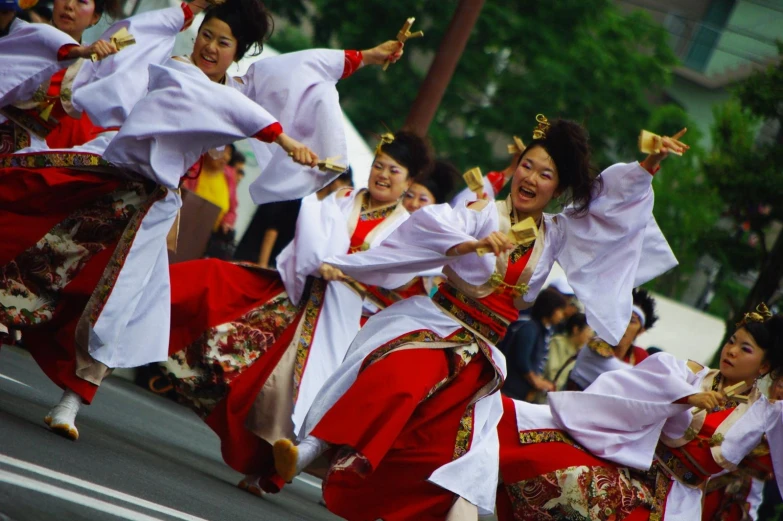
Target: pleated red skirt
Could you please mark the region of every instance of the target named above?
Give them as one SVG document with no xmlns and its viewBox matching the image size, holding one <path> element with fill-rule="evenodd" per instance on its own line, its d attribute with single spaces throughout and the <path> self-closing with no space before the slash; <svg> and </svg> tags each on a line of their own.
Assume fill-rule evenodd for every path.
<svg viewBox="0 0 783 521">
<path fill-rule="evenodd" d="M 350 521 L 443 520 L 457 498 L 455 494 L 428 481 L 429 477 L 435 470 L 455 459 L 455 444 L 461 421 L 475 393 L 494 377 L 494 369 L 482 355 L 477 355 L 452 381 L 428 398 L 430 391 L 449 374 L 446 352 L 436 349 L 407 349 L 391 353 L 362 371 L 353 385 L 326 414 L 313 431 L 313 435 L 333 445 L 350 447 L 359 457 L 352 466 L 335 465 L 342 455 L 338 451 L 323 487 L 324 498 L 330 511 Z"/>
<path fill-rule="evenodd" d="M 500 472 L 501 482 L 498 487 L 496 513 L 499 521 L 529 521 L 536 518 L 527 516 L 515 508 L 506 485 L 528 480 L 559 470 L 577 466 L 596 467 L 610 467 L 614 464 L 598 458 L 583 450 L 564 442 L 553 442 L 521 444 L 513 400 L 503 395 L 503 416 L 498 426 L 498 431 L 500 446 Z M 651 511 L 645 507 L 638 507 L 627 516 L 617 519 L 617 521 L 648 521 Z"/>
<path fill-rule="evenodd" d="M 122 181 L 103 174 L 89 173 L 68 168 L 24 168 L 9 167 L 0 169 L 0 269 L 6 270 L 9 264 L 33 246 L 49 231 L 76 211 L 83 208 L 120 187 Z M 103 249 L 91 257 L 67 285 L 59 292 L 56 308 L 50 320 L 24 329 L 25 346 L 48 377 L 59 387 L 73 390 L 87 403 L 91 402 L 99 387 L 76 376 L 75 333 L 77 324 L 117 245 L 115 240 L 103 243 Z M 34 261 L 40 263 L 41 269 L 49 269 L 49 259 L 41 258 Z"/>
<path fill-rule="evenodd" d="M 260 307 L 286 290 L 277 272 L 251 269 L 227 262 L 213 259 L 206 259 L 176 264 L 170 267 L 172 290 L 172 322 L 169 351 L 170 355 L 185 349 L 209 329 L 238 319 L 250 311 Z M 247 428 L 247 418 L 259 393 L 294 337 L 300 315 L 297 315 L 260 357 L 231 381 L 225 395 L 204 420 L 220 438 L 222 456 L 227 464 L 240 473 L 261 476 L 263 488 L 270 492 L 278 490 L 284 484 L 274 473 L 274 463 L 270 444 L 261 439 Z"/>
</svg>

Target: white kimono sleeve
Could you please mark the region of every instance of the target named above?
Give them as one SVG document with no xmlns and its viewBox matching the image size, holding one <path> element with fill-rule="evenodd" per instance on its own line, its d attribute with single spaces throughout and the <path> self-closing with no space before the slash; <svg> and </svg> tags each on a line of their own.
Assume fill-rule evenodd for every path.
<svg viewBox="0 0 783 521">
<path fill-rule="evenodd" d="M 181 6 L 169 8 L 142 13 L 116 23 L 111 26 L 101 35 L 100 39 L 107 40 L 120 29 L 124 27 L 134 36 L 136 43 L 121 50 L 117 53 L 97 62 L 85 61 L 75 79 L 73 86 L 73 104 L 77 110 L 87 112 L 92 122 L 99 126 L 106 127 L 122 126 L 136 103 L 147 94 L 149 80 L 148 65 L 166 63 L 171 57 L 176 37 L 185 24 L 185 15 Z"/>
<path fill-rule="evenodd" d="M 0 39 L 0 108 L 22 101 L 31 99 L 36 89 L 56 72 L 72 64 L 74 60 L 58 61 L 58 52 L 65 44 L 79 45 L 74 39 L 52 26 L 44 24 L 34 24 L 18 21 L 8 35 Z"/>
<path fill-rule="evenodd" d="M 347 275 L 361 282 L 391 289 L 401 287 L 421 272 L 449 265 L 470 284 L 479 285 L 487 281 L 494 271 L 496 259 L 492 253 L 481 257 L 473 253 L 459 256 L 447 256 L 446 251 L 461 243 L 482 238 L 498 228 L 497 208 L 491 203 L 479 212 L 465 207 L 453 210 L 447 203 L 425 207 L 417 211 L 376 248 L 350 255 L 341 255 L 329 258 L 324 261 L 338 268 Z"/>
<path fill-rule="evenodd" d="M 698 392 L 700 383 L 708 370 L 695 374 L 688 368 L 687 364 L 666 353 L 658 353 L 629 369 L 605 373 L 583 392 L 556 392 L 548 394 L 549 405 L 555 422 L 570 434 L 581 445 L 595 455 L 622 465 L 644 470 L 651 466 L 656 447 L 662 432 L 671 437 L 681 437 L 691 422 L 690 406 L 686 404 L 674 404 L 677 400 Z"/>
<path fill-rule="evenodd" d="M 544 254 L 530 282 L 530 291 L 525 297 L 525 301 L 532 302 L 542 287 L 549 271 L 546 267 L 554 260 L 561 265 L 579 300 L 584 303 L 588 322 L 598 335 L 611 344 L 617 344 L 626 330 L 631 314 L 633 288 L 673 268 L 677 262 L 652 215 L 654 196 L 651 183 L 653 177 L 638 162 L 613 165 L 602 172 L 603 187 L 600 193 L 594 198 L 586 215 L 580 217 L 574 216 L 570 208 L 548 221 L 547 238 L 551 251 Z"/>
<path fill-rule="evenodd" d="M 151 65 L 149 72 L 150 79 L 149 92 L 133 109 L 120 131 L 107 147 L 102 157 L 109 162 L 145 176 L 171 189 L 178 188 L 180 177 L 209 149 L 251 136 L 275 122 L 274 118 L 260 107 L 232 89 L 210 81 L 197 67 L 170 59 L 165 66 Z"/>
<path fill-rule="evenodd" d="M 287 135 L 305 144 L 322 158 L 341 156 L 340 165 L 349 163 L 343 120 L 336 84 L 343 74 L 345 59 L 344 51 L 315 49 L 266 58 L 254 63 L 240 82 L 230 82 L 232 86 L 263 107 L 279 121 Z M 261 168 L 261 174 L 250 186 L 250 193 L 256 204 L 301 198 L 315 192 L 333 180 L 339 174 L 323 172 L 294 163 L 280 147 L 260 142 L 253 142 L 252 147 Z"/>
<path fill-rule="evenodd" d="M 297 220 L 294 239 L 282 251 L 275 260 L 290 300 L 295 303 L 299 302 L 305 287 L 307 277 L 315 272 L 327 257 L 348 251 L 350 242 L 345 215 L 334 193 L 322 201 L 318 200 L 315 193 L 303 199 Z"/>
</svg>

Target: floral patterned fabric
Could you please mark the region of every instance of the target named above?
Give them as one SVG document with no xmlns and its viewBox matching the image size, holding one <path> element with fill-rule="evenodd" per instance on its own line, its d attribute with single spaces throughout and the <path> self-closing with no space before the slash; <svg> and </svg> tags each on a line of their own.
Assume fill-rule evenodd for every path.
<svg viewBox="0 0 783 521">
<path fill-rule="evenodd" d="M 610 466 L 604 467 L 575 466 L 559 470 L 527 480 L 505 485 L 512 504 L 515 521 L 620 521 L 641 505 L 652 507 L 653 497 L 649 489 L 638 480 L 631 476 L 627 469 Z"/>
<path fill-rule="evenodd" d="M 284 292 L 268 302 L 233 321 L 208 329 L 200 338 L 181 351 L 170 356 L 169 360 L 162 364 L 172 380 L 179 399 L 203 417 L 208 416 L 216 405 L 225 397 L 231 383 L 260 358 L 295 319 L 300 309 L 291 302 Z"/>
<path fill-rule="evenodd" d="M 146 208 L 151 192 L 145 183 L 128 181 L 115 190 L 103 196 L 94 203 L 78 209 L 53 228 L 33 246 L 24 251 L 12 261 L 0 267 L 0 323 L 18 328 L 38 325 L 50 321 L 57 306 L 60 291 L 76 277 L 92 257 L 118 241 L 135 215 Z"/>
</svg>

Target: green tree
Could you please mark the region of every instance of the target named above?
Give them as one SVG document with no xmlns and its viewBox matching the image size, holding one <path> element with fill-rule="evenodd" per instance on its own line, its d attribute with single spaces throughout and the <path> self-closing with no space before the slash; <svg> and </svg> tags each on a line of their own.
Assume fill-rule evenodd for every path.
<svg viewBox="0 0 783 521">
<path fill-rule="evenodd" d="M 704 244 L 713 229 L 722 209 L 722 201 L 703 173 L 701 167 L 705 152 L 700 145 L 701 133 L 682 108 L 674 105 L 663 105 L 655 109 L 647 127 L 652 130 L 670 135 L 682 128 L 689 128 L 682 140 L 692 146 L 683 157 L 673 156 L 667 159 L 653 181 L 655 196 L 654 216 L 678 259 L 679 267 L 649 283 L 650 288 L 672 298 L 678 298 L 704 252 Z"/>
<path fill-rule="evenodd" d="M 726 207 L 725 215 L 730 233 L 716 233 L 709 248 L 710 253 L 717 256 L 723 264 L 722 278 L 729 291 L 723 290 L 732 312 L 726 325 L 730 331 L 739 314 L 755 307 L 761 302 L 773 304 L 780 299 L 780 284 L 783 277 L 783 233 L 775 233 L 775 229 L 783 219 L 783 108 L 783 63 L 779 63 L 754 74 L 736 88 L 736 100 L 716 109 L 713 130 L 713 149 L 704 163 L 705 174 L 718 191 Z M 735 290 L 732 296 L 732 282 L 738 277 L 755 271 L 757 275 L 753 286 L 746 296 Z M 760 123 L 765 124 L 759 134 Z"/>
<path fill-rule="evenodd" d="M 438 154 L 464 166 L 494 166 L 491 143 L 499 135 L 519 135 L 528 140 L 537 113 L 581 121 L 588 125 L 599 162 L 603 166 L 618 157 L 634 159 L 636 135 L 651 114 L 648 99 L 669 81 L 669 69 L 676 61 L 668 46 L 666 32 L 641 11 L 623 16 L 611 0 L 568 0 L 546 3 L 529 0 L 495 0 L 486 3 L 429 133 Z M 414 29 L 424 29 L 426 37 L 407 44 L 405 58 L 386 72 L 368 70 L 339 85 L 346 113 L 364 134 L 383 131 L 383 122 L 391 128 L 400 127 L 454 12 L 456 1 L 436 2 L 421 0 L 346 2 L 338 0 L 312 0 L 313 12 L 306 18 L 313 28 L 313 45 L 363 49 L 386 38 L 392 38 L 409 15 L 418 17 Z M 301 18 L 305 7 L 293 13 Z M 269 2 L 273 11 L 279 2 Z"/>
</svg>

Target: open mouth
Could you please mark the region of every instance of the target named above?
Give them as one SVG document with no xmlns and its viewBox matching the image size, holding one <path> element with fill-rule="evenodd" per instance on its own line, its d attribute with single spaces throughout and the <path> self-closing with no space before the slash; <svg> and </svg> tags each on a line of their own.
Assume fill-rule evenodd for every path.
<svg viewBox="0 0 783 521">
<path fill-rule="evenodd" d="M 214 59 L 213 59 L 203 55 L 201 55 L 202 60 L 205 62 L 212 64 L 216 64 L 218 60 Z"/>
<path fill-rule="evenodd" d="M 376 181 L 375 184 L 376 187 L 381 188 L 387 189 L 391 187 L 390 183 L 389 183 L 385 181 Z"/>
<path fill-rule="evenodd" d="M 518 191 L 523 196 L 529 199 L 531 199 L 535 198 L 536 194 L 532 191 L 523 187 L 520 187 Z"/>
<path fill-rule="evenodd" d="M 723 363 L 731 367 L 733 367 L 733 364 L 727 359 L 723 359 L 722 362 Z"/>
</svg>

